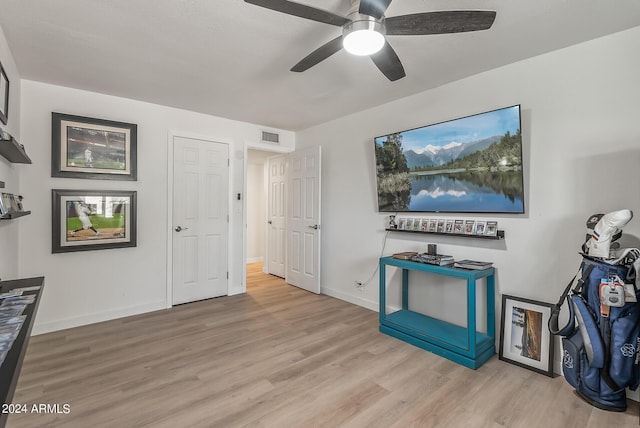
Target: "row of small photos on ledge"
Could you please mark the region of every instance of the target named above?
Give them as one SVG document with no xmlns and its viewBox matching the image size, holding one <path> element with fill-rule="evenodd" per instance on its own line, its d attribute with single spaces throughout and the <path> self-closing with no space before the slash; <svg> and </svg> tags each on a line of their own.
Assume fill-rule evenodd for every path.
<svg viewBox="0 0 640 428">
<path fill-rule="evenodd" d="M 489 221 L 454 219 L 446 219 L 403 217 L 390 218 L 389 229 L 429 232 L 459 234 L 489 236 L 496 236 L 498 232 L 498 221 Z"/>
<path fill-rule="evenodd" d="M 22 202 L 23 197 L 19 195 L 15 195 L 10 193 L 0 193 L 0 217 L 4 216 L 11 213 L 23 211 L 23 207 Z"/>
</svg>

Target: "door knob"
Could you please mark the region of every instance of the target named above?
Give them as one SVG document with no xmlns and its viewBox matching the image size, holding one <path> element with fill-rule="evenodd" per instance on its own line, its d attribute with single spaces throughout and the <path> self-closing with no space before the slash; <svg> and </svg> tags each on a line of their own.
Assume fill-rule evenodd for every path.
<svg viewBox="0 0 640 428">
<path fill-rule="evenodd" d="M 184 227 L 184 228 L 180 226 L 176 226 L 174 230 L 177 232 L 181 232 L 183 230 L 188 230 L 188 227 Z"/>
<path fill-rule="evenodd" d="M 307 227 L 317 230 L 319 229 L 319 225 L 315 224 L 317 225 L 310 225 Z"/>
<path fill-rule="evenodd" d="M 272 224 L 272 220 L 268 220 L 268 224 Z"/>
</svg>

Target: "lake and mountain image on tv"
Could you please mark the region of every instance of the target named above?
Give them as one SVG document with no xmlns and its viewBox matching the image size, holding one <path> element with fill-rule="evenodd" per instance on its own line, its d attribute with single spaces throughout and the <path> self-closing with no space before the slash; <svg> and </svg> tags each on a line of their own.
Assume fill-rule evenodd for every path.
<svg viewBox="0 0 640 428">
<path fill-rule="evenodd" d="M 524 200 L 522 162 L 522 145 L 520 121 L 520 105 L 514 106 L 375 138 L 375 148 L 378 206 L 380 212 L 453 212 L 476 213 L 524 213 Z"/>
</svg>

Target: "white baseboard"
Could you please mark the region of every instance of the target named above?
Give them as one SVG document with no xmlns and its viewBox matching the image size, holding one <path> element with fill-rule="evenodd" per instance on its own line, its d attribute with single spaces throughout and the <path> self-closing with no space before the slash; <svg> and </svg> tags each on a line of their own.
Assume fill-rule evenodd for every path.
<svg viewBox="0 0 640 428">
<path fill-rule="evenodd" d="M 379 306 L 379 302 L 373 301 L 346 293 L 333 289 L 327 287 L 321 286 L 321 293 L 329 296 L 334 297 L 347 302 L 378 312 Z"/>
<path fill-rule="evenodd" d="M 251 258 L 247 258 L 246 261 L 247 265 L 249 263 L 253 263 L 264 262 L 264 257 L 255 257 Z"/>
<path fill-rule="evenodd" d="M 228 290 L 228 296 L 231 296 L 245 293 L 247 291 L 241 286 L 238 286 L 234 287 L 230 287 Z"/>
<path fill-rule="evenodd" d="M 116 310 L 64 319 L 42 323 L 38 323 L 37 317 L 32 331 L 32 335 L 37 335 L 95 323 L 111 320 L 158 310 L 167 309 L 165 300 L 157 302 Z"/>
</svg>

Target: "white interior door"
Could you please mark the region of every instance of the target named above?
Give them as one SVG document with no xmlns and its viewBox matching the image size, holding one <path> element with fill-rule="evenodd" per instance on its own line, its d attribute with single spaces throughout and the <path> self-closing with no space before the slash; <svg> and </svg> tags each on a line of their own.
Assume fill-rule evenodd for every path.
<svg viewBox="0 0 640 428">
<path fill-rule="evenodd" d="M 268 260 L 267 265 L 267 273 L 285 278 L 285 254 L 286 198 L 286 156 L 280 156 L 268 159 L 268 218 L 267 222 L 268 234 L 267 239 L 268 247 L 267 256 Z"/>
<path fill-rule="evenodd" d="M 228 294 L 228 209 L 229 155 L 228 145 L 197 139 L 174 136 L 173 216 L 173 305 L 224 295 Z"/>
<path fill-rule="evenodd" d="M 288 283 L 318 294 L 320 293 L 320 201 L 321 149 L 319 146 L 297 151 L 289 155 L 289 164 L 287 168 L 288 179 L 287 222 L 288 239 L 287 244 L 287 272 L 286 279 Z"/>
</svg>

